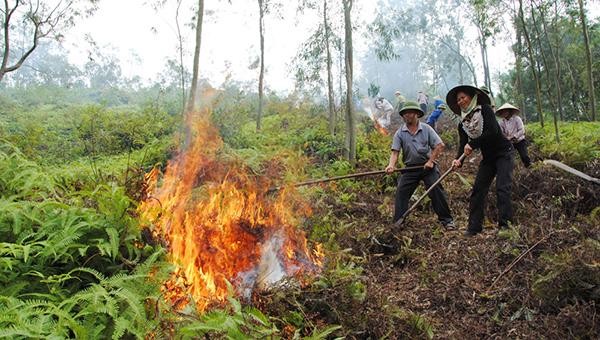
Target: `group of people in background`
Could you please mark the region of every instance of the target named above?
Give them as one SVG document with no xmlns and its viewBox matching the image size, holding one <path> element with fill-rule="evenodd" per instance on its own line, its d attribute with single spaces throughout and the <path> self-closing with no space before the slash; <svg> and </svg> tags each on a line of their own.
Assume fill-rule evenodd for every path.
<svg viewBox="0 0 600 340">
<path fill-rule="evenodd" d="M 465 158 L 471 155 L 474 150 L 480 150 L 482 157 L 472 189 L 469 202 L 469 217 L 465 236 L 474 236 L 483 230 L 485 198 L 495 177 L 498 214 L 498 228 L 507 229 L 513 221 L 513 211 L 511 199 L 514 150 L 517 150 L 525 167 L 530 167 L 531 161 L 527 152 L 527 144 L 523 122 L 519 116 L 520 110 L 508 102 L 496 110 L 494 100 L 486 86 L 479 88 L 468 85 L 460 85 L 451 89 L 446 96 L 446 103 L 439 97 L 434 98 L 434 108 L 424 124 L 418 120 L 427 113 L 428 95 L 422 91 L 417 92 L 417 101 L 407 101 L 398 90 L 395 94 L 397 102 L 395 109 L 403 119 L 404 123 L 393 136 L 390 159 L 385 171 L 389 173 L 393 172 L 400 154 L 404 165 L 408 167 L 418 166 L 416 170 L 405 172 L 399 177 L 395 200 L 394 223 L 408 210 L 408 201 L 422 180 L 427 189 L 441 177 L 436 161 L 445 146 L 435 129 L 436 123 L 446 110 L 450 109 L 457 124 L 459 144 L 455 158 L 451 164 L 454 169 L 461 167 Z M 447 196 L 442 186 L 438 185 L 428 193 L 439 221 L 447 230 L 455 227 L 447 201 Z"/>
</svg>

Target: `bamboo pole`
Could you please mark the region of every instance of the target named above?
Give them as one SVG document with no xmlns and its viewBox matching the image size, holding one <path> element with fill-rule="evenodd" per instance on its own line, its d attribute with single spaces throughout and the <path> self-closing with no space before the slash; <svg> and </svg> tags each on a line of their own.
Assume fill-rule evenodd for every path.
<svg viewBox="0 0 600 340">
<path fill-rule="evenodd" d="M 384 170 L 377 170 L 375 171 L 363 172 L 327 178 L 306 181 L 293 184 L 270 188 L 267 192 L 272 192 L 280 190 L 286 187 L 297 187 L 310 185 L 327 182 L 340 180 L 343 179 L 363 177 L 373 175 L 383 174 L 387 172 Z M 411 166 L 402 168 L 394 169 L 393 172 L 397 172 L 408 171 L 412 170 L 423 169 L 423 165 L 416 166 Z"/>
</svg>

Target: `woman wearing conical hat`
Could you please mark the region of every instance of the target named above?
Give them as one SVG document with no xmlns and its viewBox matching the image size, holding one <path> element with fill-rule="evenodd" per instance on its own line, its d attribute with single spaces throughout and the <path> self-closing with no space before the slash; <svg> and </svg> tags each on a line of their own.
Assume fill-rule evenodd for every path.
<svg viewBox="0 0 600 340">
<path fill-rule="evenodd" d="M 518 151 L 520 157 L 525 167 L 529 167 L 531 164 L 531 160 L 528 155 L 527 146 L 527 142 L 525 138 L 525 130 L 524 125 L 521 119 L 518 115 L 520 111 L 518 108 L 508 103 L 505 103 L 497 109 L 496 114 L 501 117 L 499 124 L 504 136 L 512 143 L 514 148 Z"/>
<path fill-rule="evenodd" d="M 453 167 L 458 168 L 463 164 L 459 159 L 461 154 L 470 155 L 474 149 L 480 149 L 482 157 L 470 197 L 468 226 L 464 236 L 473 236 L 481 232 L 483 227 L 485 199 L 492 181 L 496 178 L 496 185 L 498 216 L 498 225 L 500 229 L 507 228 L 512 221 L 513 214 L 511 198 L 513 162 L 513 146 L 503 135 L 490 104 L 490 97 L 480 89 L 469 85 L 461 85 L 455 87 L 448 92 L 446 102 L 452 111 L 460 117 L 461 121 L 458 126 L 460 140 L 457 158 L 453 162 Z"/>
</svg>

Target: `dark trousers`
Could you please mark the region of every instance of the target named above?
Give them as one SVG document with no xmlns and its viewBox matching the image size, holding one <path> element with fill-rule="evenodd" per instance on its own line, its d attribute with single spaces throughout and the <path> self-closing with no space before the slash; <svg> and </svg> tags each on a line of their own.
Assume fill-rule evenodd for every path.
<svg viewBox="0 0 600 340">
<path fill-rule="evenodd" d="M 525 167 L 529 167 L 531 165 L 531 161 L 528 155 L 527 147 L 528 143 L 528 142 L 524 139 L 519 142 L 513 144 L 514 148 L 518 151 L 520 158 L 523 163 Z"/>
<path fill-rule="evenodd" d="M 440 176 L 437 166 L 430 170 L 424 170 L 410 171 L 402 173 L 398 180 L 398 184 L 396 192 L 395 201 L 394 222 L 398 221 L 408 209 L 409 201 L 420 181 L 424 182 L 426 188 L 429 188 L 434 182 L 438 180 Z M 427 194 L 431 200 L 433 209 L 437 215 L 440 222 L 447 223 L 453 221 L 447 201 L 447 196 L 441 184 L 439 184 Z"/>
<path fill-rule="evenodd" d="M 427 114 L 427 104 L 423 103 L 419 104 L 419 105 L 422 111 L 426 114 Z"/>
<path fill-rule="evenodd" d="M 478 232 L 482 230 L 484 216 L 485 200 L 491 184 L 495 176 L 496 178 L 497 205 L 498 211 L 498 224 L 500 228 L 508 227 L 508 223 L 512 221 L 513 214 L 511 198 L 512 180 L 512 174 L 514 161 L 512 151 L 493 160 L 481 161 L 470 198 L 470 209 L 469 214 L 468 229 L 472 231 Z"/>
</svg>

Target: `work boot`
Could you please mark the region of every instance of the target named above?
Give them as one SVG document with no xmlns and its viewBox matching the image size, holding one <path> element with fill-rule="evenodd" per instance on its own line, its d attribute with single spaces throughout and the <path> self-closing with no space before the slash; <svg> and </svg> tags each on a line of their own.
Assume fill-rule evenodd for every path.
<svg viewBox="0 0 600 340">
<path fill-rule="evenodd" d="M 482 231 L 477 231 L 469 229 L 467 229 L 464 233 L 463 235 L 466 237 L 472 237 L 476 235 Z"/>
<path fill-rule="evenodd" d="M 450 222 L 442 222 L 442 226 L 443 226 L 445 230 L 452 230 L 456 229 L 456 227 L 453 221 L 448 221 Z"/>
</svg>

